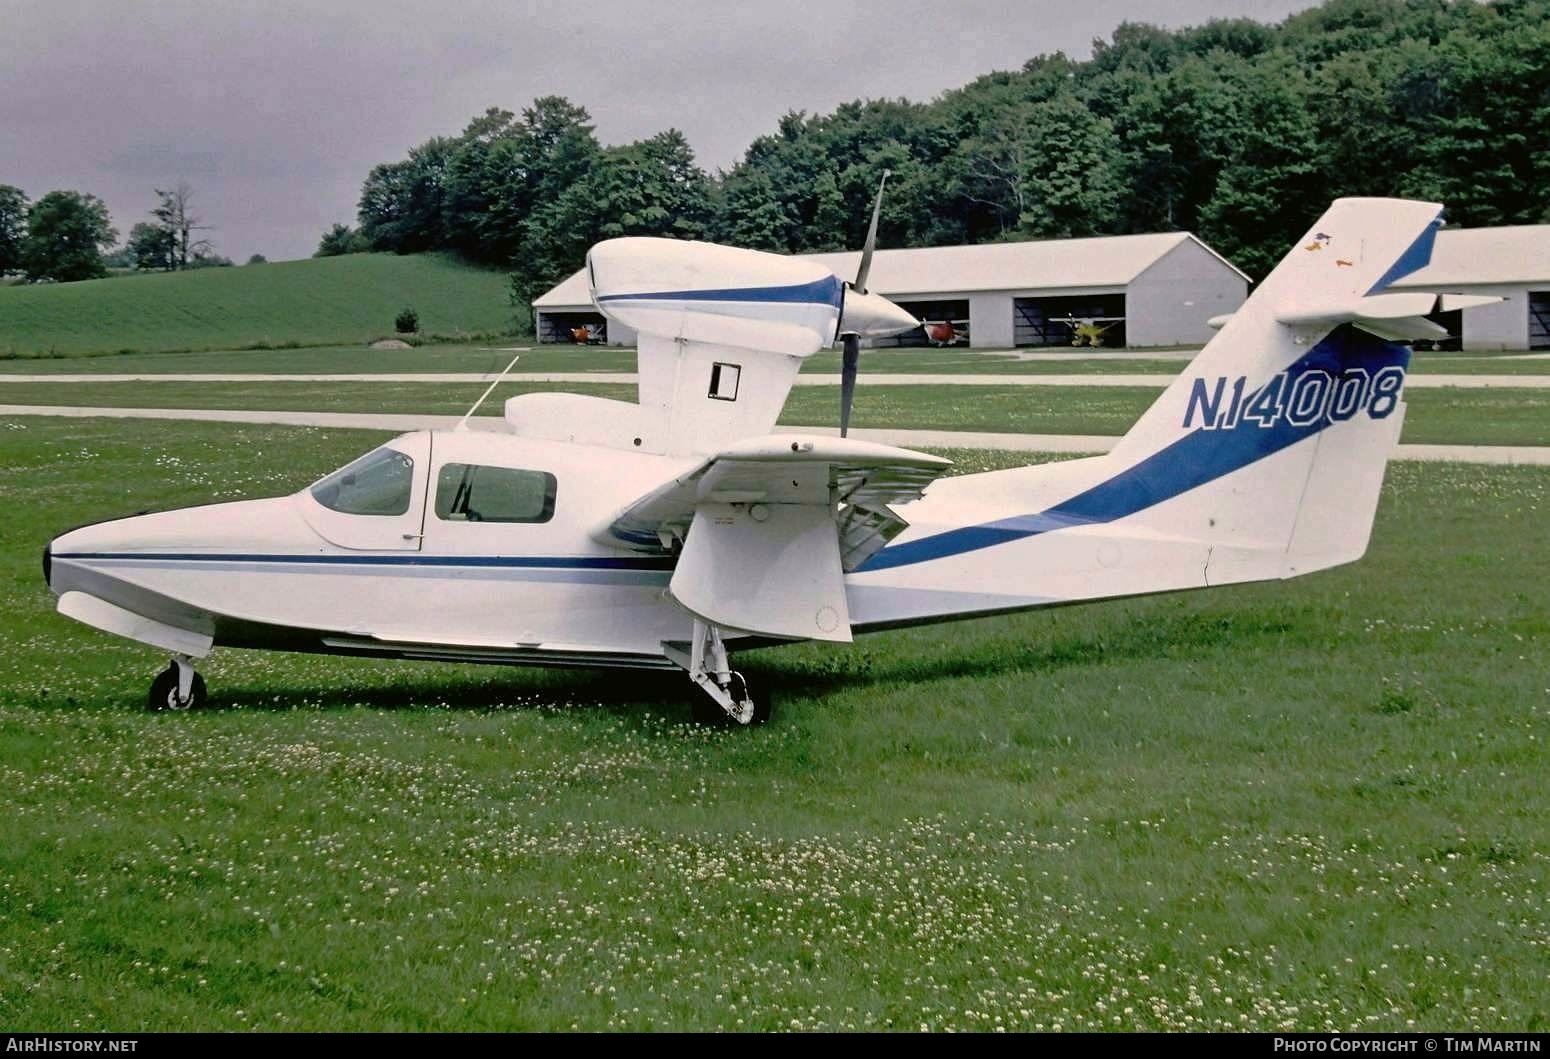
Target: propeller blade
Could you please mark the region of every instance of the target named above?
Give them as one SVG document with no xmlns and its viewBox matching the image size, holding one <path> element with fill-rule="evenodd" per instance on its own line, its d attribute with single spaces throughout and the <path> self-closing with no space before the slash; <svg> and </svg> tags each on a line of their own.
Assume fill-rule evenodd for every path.
<svg viewBox="0 0 1550 1059">
<path fill-rule="evenodd" d="M 843 438 L 848 436 L 848 426 L 853 402 L 859 362 L 859 337 L 854 334 L 844 334 L 843 342 L 840 423 L 840 436 Z"/>
<path fill-rule="evenodd" d="M 890 170 L 884 169 L 877 194 L 875 198 L 869 227 L 856 279 L 853 284 L 853 288 L 863 293 L 867 292 L 866 284 L 876 244 L 881 203 L 887 178 L 892 174 Z"/>
<path fill-rule="evenodd" d="M 860 347 L 858 333 L 845 331 L 842 335 L 842 369 L 840 423 L 840 437 L 847 437 L 858 371 Z M 850 288 L 861 294 L 866 294 L 866 284 L 876 246 L 881 204 L 887 179 L 891 174 L 890 170 L 884 169 L 874 203 L 868 231 L 856 279 Z"/>
</svg>

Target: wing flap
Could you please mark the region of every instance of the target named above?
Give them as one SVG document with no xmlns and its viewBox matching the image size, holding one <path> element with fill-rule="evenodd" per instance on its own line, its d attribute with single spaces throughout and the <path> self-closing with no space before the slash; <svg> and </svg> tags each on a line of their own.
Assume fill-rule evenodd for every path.
<svg viewBox="0 0 1550 1059">
<path fill-rule="evenodd" d="M 591 534 L 601 543 L 665 555 L 686 538 L 698 506 L 709 503 L 816 506 L 832 512 L 839 507 L 883 511 L 889 505 L 915 499 L 952 464 L 940 457 L 895 447 L 846 439 L 785 434 L 749 439 L 733 444 L 689 471 L 643 495 Z M 889 513 L 902 530 L 904 521 Z"/>
</svg>

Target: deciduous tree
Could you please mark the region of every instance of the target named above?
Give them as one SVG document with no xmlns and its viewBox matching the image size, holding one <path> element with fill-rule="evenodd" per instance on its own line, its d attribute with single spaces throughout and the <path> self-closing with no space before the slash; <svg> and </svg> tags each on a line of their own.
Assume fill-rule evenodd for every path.
<svg viewBox="0 0 1550 1059">
<path fill-rule="evenodd" d="M 1504 224 L 1550 221 L 1543 190 L 1550 174 L 1550 0 L 1328 0 L 1275 26 L 1234 18 L 1176 30 L 1124 22 L 1082 62 L 1058 53 L 1033 57 L 1019 69 L 991 73 L 926 104 L 897 100 L 852 101 L 825 114 L 787 113 L 726 172 L 705 176 L 675 132 L 608 149 L 597 142 L 587 110 L 559 96 L 543 97 L 518 113 L 492 107 L 454 138 L 433 140 L 372 171 L 362 191 L 360 225 L 377 247 L 405 251 L 443 249 L 514 269 L 515 288 L 532 293 L 581 265 L 589 241 L 612 234 L 706 235 L 733 244 L 788 253 L 859 246 L 882 169 L 893 171 L 880 222 L 880 243 L 892 246 L 1169 230 L 1196 230 L 1257 277 L 1330 199 L 1343 195 L 1397 195 L 1444 200 L 1455 223 Z"/>
<path fill-rule="evenodd" d="M 27 233 L 22 250 L 22 265 L 29 280 L 47 279 L 64 282 L 102 277 L 106 273 L 101 254 L 113 245 L 117 235 L 105 204 L 95 196 L 72 191 L 51 191 L 32 205 L 27 214 Z"/>
<path fill-rule="evenodd" d="M 131 229 L 126 248 L 133 267 L 142 270 L 173 271 L 177 266 L 176 253 L 177 249 L 175 236 L 159 224 L 148 222 L 139 222 Z"/>
<path fill-rule="evenodd" d="M 336 223 L 322 236 L 318 247 L 312 256 L 317 257 L 338 256 L 366 251 L 370 248 L 369 244 L 356 229 L 341 223 Z"/>
<path fill-rule="evenodd" d="M 10 185 L 0 185 L 0 277 L 23 270 L 22 253 L 27 230 L 28 198 L 21 189 Z"/>
</svg>

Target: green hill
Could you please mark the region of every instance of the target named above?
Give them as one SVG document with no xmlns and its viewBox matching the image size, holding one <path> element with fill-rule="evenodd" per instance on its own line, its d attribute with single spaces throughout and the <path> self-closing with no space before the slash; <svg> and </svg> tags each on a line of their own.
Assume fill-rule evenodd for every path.
<svg viewBox="0 0 1550 1059">
<path fill-rule="evenodd" d="M 393 333 L 395 315 L 407 305 L 418 311 L 421 331 L 426 334 L 505 333 L 528 329 L 527 310 L 512 310 L 506 273 L 472 266 L 443 255 L 358 254 L 338 257 L 164 274 L 148 274 L 66 284 L 0 287 L 0 356 L 242 348 L 261 344 L 312 345 L 362 342 Z"/>
</svg>

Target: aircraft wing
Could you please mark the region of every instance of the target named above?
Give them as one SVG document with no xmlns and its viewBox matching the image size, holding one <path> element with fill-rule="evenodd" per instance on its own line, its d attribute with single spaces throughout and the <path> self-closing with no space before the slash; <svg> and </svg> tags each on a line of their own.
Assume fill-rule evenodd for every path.
<svg viewBox="0 0 1550 1059">
<path fill-rule="evenodd" d="M 948 460 L 918 452 L 855 440 L 803 435 L 769 435 L 732 444 L 685 473 L 643 495 L 592 534 L 600 542 L 653 554 L 680 554 L 669 590 L 675 600 L 696 616 L 721 627 L 765 635 L 848 641 L 851 635 L 842 579 L 908 525 L 888 505 L 915 499 L 951 465 Z"/>
</svg>

